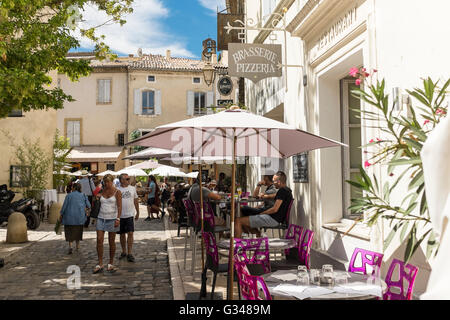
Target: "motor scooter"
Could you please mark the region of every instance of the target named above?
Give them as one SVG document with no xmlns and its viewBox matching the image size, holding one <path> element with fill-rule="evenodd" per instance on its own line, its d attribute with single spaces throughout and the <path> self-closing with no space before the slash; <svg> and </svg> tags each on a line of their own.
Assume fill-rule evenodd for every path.
<svg viewBox="0 0 450 320">
<path fill-rule="evenodd" d="M 25 216 L 27 223 L 27 228 L 33 230 L 37 229 L 40 224 L 39 212 L 38 207 L 36 200 L 29 198 L 24 198 L 17 201 L 11 202 L 15 196 L 15 192 L 8 189 L 5 183 L 4 185 L 0 185 L 0 224 L 7 222 L 10 215 L 15 212 L 21 212 Z"/>
</svg>

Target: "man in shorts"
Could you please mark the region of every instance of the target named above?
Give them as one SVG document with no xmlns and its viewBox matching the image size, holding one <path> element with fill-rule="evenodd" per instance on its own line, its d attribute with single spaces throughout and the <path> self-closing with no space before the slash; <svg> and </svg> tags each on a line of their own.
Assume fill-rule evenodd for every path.
<svg viewBox="0 0 450 320">
<path fill-rule="evenodd" d="M 236 218 L 235 223 L 235 238 L 241 238 L 242 232 L 248 233 L 253 229 L 257 229 L 264 227 L 276 227 L 285 220 L 290 203 L 293 198 L 291 190 L 286 185 L 287 178 L 284 172 L 278 171 L 273 178 L 273 183 L 278 190 L 275 198 L 275 202 L 274 206 L 256 215 Z M 258 229 L 257 236 L 260 237 L 260 232 Z"/>
<path fill-rule="evenodd" d="M 129 262 L 134 262 L 135 259 L 132 253 L 134 226 L 134 220 L 139 220 L 139 207 L 138 196 L 136 190 L 136 188 L 130 185 L 130 177 L 126 174 L 121 174 L 119 177 L 120 185 L 118 188 L 122 194 L 122 212 L 120 218 L 120 230 L 119 230 L 122 252 L 119 258 L 120 260 L 126 257 Z"/>
</svg>

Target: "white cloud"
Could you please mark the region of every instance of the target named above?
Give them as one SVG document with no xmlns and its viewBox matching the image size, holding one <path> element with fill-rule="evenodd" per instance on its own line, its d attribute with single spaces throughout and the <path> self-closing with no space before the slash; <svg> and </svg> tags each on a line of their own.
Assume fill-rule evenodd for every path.
<svg viewBox="0 0 450 320">
<path fill-rule="evenodd" d="M 217 9 L 220 11 L 226 8 L 226 0 L 198 0 L 201 5 L 206 8 L 212 11 L 212 14 L 216 14 L 217 13 Z"/>
<path fill-rule="evenodd" d="M 101 26 L 96 33 L 105 35 L 105 42 L 113 51 L 118 52 L 122 55 L 126 55 L 130 53 L 136 54 L 138 49 L 142 48 L 144 53 L 159 54 L 164 54 L 168 48 L 172 51 L 172 56 L 194 57 L 195 55 L 187 49 L 186 42 L 175 35 L 169 33 L 164 30 L 164 19 L 170 15 L 169 9 L 165 8 L 161 0 L 136 0 L 133 5 L 134 12 L 124 18 L 128 22 L 122 26 L 118 24 L 112 24 Z M 83 19 L 81 26 L 85 28 L 100 25 L 109 19 L 104 12 L 98 10 L 96 6 L 88 5 L 82 13 Z M 93 48 L 92 42 L 86 39 L 79 37 L 81 46 L 85 48 Z"/>
</svg>

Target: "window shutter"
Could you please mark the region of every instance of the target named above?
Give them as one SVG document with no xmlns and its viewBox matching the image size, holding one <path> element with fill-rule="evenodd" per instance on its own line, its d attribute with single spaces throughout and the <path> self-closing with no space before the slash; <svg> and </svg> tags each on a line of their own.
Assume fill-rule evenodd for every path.
<svg viewBox="0 0 450 320">
<path fill-rule="evenodd" d="M 235 99 L 234 103 L 237 105 L 239 105 L 239 90 L 237 87 L 235 90 Z"/>
<path fill-rule="evenodd" d="M 193 116 L 194 114 L 194 92 L 192 91 L 187 91 L 187 115 L 189 116 Z"/>
<path fill-rule="evenodd" d="M 142 97 L 141 94 L 141 90 L 139 89 L 134 89 L 134 114 L 140 115 L 141 113 L 142 115 L 142 105 L 141 101 Z"/>
<path fill-rule="evenodd" d="M 211 114 L 213 113 L 213 109 L 210 107 L 214 106 L 214 96 L 213 91 L 209 91 L 208 93 L 207 91 L 206 100 L 207 114 Z"/>
<path fill-rule="evenodd" d="M 98 86 L 97 90 L 98 94 L 97 98 L 97 102 L 100 103 L 104 102 L 104 81 L 100 80 L 97 80 L 97 86 Z"/>
<path fill-rule="evenodd" d="M 162 108 L 161 105 L 161 92 L 162 91 L 159 90 L 155 91 L 155 115 L 161 115 Z"/>
</svg>

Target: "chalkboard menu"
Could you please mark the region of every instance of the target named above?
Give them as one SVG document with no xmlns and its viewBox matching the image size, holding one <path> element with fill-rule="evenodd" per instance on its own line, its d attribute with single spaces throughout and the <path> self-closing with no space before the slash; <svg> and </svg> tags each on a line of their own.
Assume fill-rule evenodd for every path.
<svg viewBox="0 0 450 320">
<path fill-rule="evenodd" d="M 308 153 L 306 152 L 293 156 L 293 177 L 294 183 L 307 183 L 309 182 L 308 175 L 309 177 L 308 170 Z"/>
</svg>

